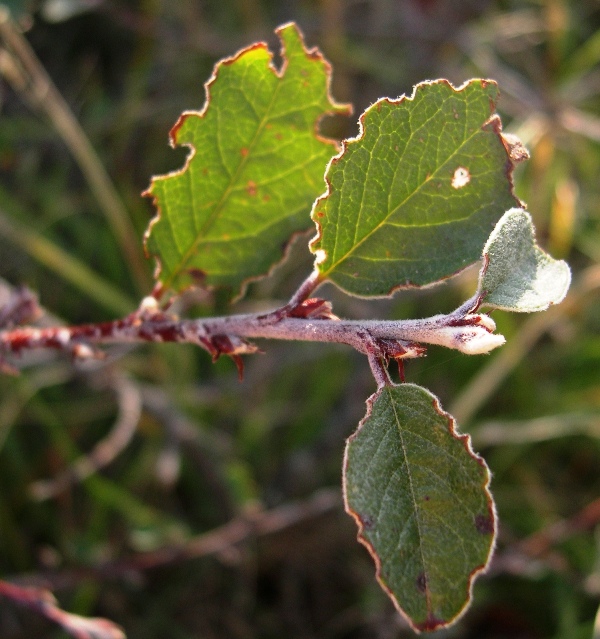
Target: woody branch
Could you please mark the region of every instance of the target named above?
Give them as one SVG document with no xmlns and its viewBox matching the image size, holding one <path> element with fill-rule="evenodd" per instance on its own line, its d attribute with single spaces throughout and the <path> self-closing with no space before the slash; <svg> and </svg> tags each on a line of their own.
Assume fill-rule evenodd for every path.
<svg viewBox="0 0 600 639">
<path fill-rule="evenodd" d="M 161 310 L 153 297 L 145 298 L 137 311 L 119 320 L 67 327 L 15 327 L 7 320 L 5 330 L 0 331 L 0 356 L 15 356 L 32 349 L 54 349 L 69 352 L 79 358 L 99 357 L 103 354 L 95 348 L 99 345 L 152 342 L 175 342 L 196 344 L 208 351 L 214 359 L 224 354 L 232 357 L 241 369 L 240 355 L 258 352 L 258 348 L 248 340 L 255 339 L 271 339 L 327 342 L 347 344 L 372 358 L 377 357 L 384 361 L 420 357 L 426 352 L 423 344 L 438 344 L 469 354 L 486 353 L 504 343 L 503 336 L 494 334 L 495 324 L 487 315 L 476 313 L 481 297 L 477 294 L 453 312 L 422 319 L 398 320 L 343 320 L 333 315 L 330 302 L 317 298 L 307 298 L 319 284 L 312 275 L 304 282 L 288 304 L 268 314 L 245 314 L 199 319 L 182 319 Z"/>
</svg>

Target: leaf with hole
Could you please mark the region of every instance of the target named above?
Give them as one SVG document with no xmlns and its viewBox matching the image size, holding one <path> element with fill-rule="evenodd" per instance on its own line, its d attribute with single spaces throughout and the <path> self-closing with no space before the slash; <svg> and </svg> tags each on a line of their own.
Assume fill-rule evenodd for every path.
<svg viewBox="0 0 600 639">
<path fill-rule="evenodd" d="M 227 288 L 232 296 L 239 295 L 247 281 L 263 275 L 282 258 L 284 247 L 294 233 L 310 227 L 309 211 L 314 199 L 323 191 L 323 169 L 336 150 L 335 142 L 322 138 L 318 132 L 319 121 L 327 114 L 348 112 L 348 107 L 334 103 L 329 94 L 330 67 L 317 50 L 306 50 L 296 25 L 288 24 L 277 30 L 283 46 L 283 63 L 279 71 L 273 67 L 271 54 L 264 43 L 258 43 L 219 63 L 206 87 L 206 103 L 202 112 L 185 112 L 170 133 L 172 145 L 188 145 L 192 150 L 183 169 L 171 174 L 154 178 L 146 194 L 152 196 L 159 212 L 146 235 L 147 251 L 158 258 L 159 268 L 158 278 L 163 287 L 180 291 L 192 284 Z"/>
<path fill-rule="evenodd" d="M 486 567 L 494 543 L 495 529 L 494 505 L 489 490 L 490 474 L 484 461 L 472 451 L 469 436 L 457 434 L 454 419 L 442 410 L 436 397 L 424 388 L 411 384 L 383 386 L 368 401 L 367 415 L 347 443 L 344 465 L 344 489 L 346 508 L 359 525 L 359 540 L 366 545 L 376 562 L 378 581 L 417 631 L 431 630 L 448 625 L 457 619 L 469 603 L 473 578 Z"/>
<path fill-rule="evenodd" d="M 361 133 L 356 139 L 345 142 L 341 154 L 331 161 L 326 175 L 327 193 L 316 201 L 311 214 L 319 230 L 311 245 L 321 277 L 332 281 L 347 292 L 362 296 L 384 296 L 401 287 L 424 286 L 448 277 L 479 259 L 485 241 L 503 212 L 518 203 L 512 192 L 512 167 L 508 145 L 502 137 L 500 120 L 494 113 L 498 90 L 494 81 L 472 80 L 457 90 L 446 80 L 418 84 L 410 98 L 382 99 L 367 109 L 361 117 Z"/>
</svg>

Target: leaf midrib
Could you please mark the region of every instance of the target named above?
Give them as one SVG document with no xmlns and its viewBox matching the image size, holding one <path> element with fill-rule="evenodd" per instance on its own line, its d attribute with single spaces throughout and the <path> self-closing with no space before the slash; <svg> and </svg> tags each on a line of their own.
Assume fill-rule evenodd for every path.
<svg viewBox="0 0 600 639">
<path fill-rule="evenodd" d="M 439 171 L 473 139 L 481 130 L 487 121 L 487 119 L 480 127 L 476 128 L 470 136 L 464 139 L 462 143 L 442 164 L 437 167 L 435 171 L 382 219 L 377 225 L 355 244 L 340 258 L 331 265 L 326 272 L 321 272 L 322 277 L 328 277 L 338 266 L 338 265 L 346 260 L 365 242 L 375 233 L 380 230 L 397 211 L 403 207 L 414 197 L 419 193 L 424 186 L 436 177 Z M 406 229 L 415 227 L 424 228 L 426 226 L 439 226 L 436 224 L 428 225 L 406 225 Z M 444 224 L 451 222 L 442 222 Z"/>
<path fill-rule="evenodd" d="M 426 563 L 423 548 L 423 535 L 421 529 L 421 525 L 413 481 L 407 453 L 399 417 L 392 393 L 392 388 L 387 389 L 396 421 L 396 425 L 405 465 L 406 465 L 410 495 L 415 515 L 415 520 L 417 528 L 419 540 L 419 553 L 421 560 L 421 564 L 426 580 L 428 577 L 428 572 L 426 568 Z M 425 590 L 426 602 L 426 609 L 431 613 L 432 609 L 430 591 L 426 586 Z"/>
<path fill-rule="evenodd" d="M 241 156 L 241 160 L 231 177 L 228 184 L 221 197 L 215 206 L 211 214 L 197 233 L 194 241 L 183 255 L 177 264 L 171 271 L 170 277 L 165 281 L 164 286 L 169 287 L 175 278 L 180 274 L 196 252 L 198 246 L 205 237 L 208 231 L 214 224 L 222 212 L 226 202 L 234 190 L 234 187 L 247 164 L 252 157 L 252 151 L 257 145 L 267 123 L 270 119 L 272 109 L 279 91 L 284 82 L 284 76 L 276 84 L 271 99 L 263 117 L 259 123 L 255 134 L 251 142 L 248 146 L 248 154 Z M 185 170 L 190 170 L 188 165 Z"/>
</svg>

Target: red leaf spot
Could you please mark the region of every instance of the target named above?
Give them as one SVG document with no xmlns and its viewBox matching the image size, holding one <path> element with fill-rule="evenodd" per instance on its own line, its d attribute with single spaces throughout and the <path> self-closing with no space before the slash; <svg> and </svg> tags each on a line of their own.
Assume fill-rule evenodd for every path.
<svg viewBox="0 0 600 639">
<path fill-rule="evenodd" d="M 241 148 L 240 152 L 243 157 L 246 157 L 248 155 L 249 151 L 247 148 L 243 147 L 244 148 Z"/>
<path fill-rule="evenodd" d="M 315 213 L 315 215 L 317 218 L 321 218 L 325 217 L 325 213 L 323 211 L 319 211 Z"/>
<path fill-rule="evenodd" d="M 427 577 L 425 573 L 421 572 L 417 577 L 416 582 L 416 586 L 419 591 L 420 592 L 424 594 L 426 593 L 427 589 Z"/>
<path fill-rule="evenodd" d="M 255 182 L 251 181 L 250 180 L 247 184 L 246 189 L 247 193 L 252 197 L 256 196 L 257 192 L 257 186 Z"/>
<path fill-rule="evenodd" d="M 489 515 L 480 515 L 482 514 L 476 516 L 474 521 L 477 531 L 481 534 L 493 534 L 494 530 L 494 523 L 492 519 Z"/>
<path fill-rule="evenodd" d="M 270 201 L 271 198 L 270 197 L 268 194 L 265 194 L 262 199 L 264 201 L 262 202 L 266 202 Z"/>
<path fill-rule="evenodd" d="M 204 176 L 208 175 L 208 170 L 205 166 L 202 171 L 202 173 Z"/>
<path fill-rule="evenodd" d="M 424 501 L 430 501 L 430 497 L 431 496 L 428 495 L 424 496 Z"/>
<path fill-rule="evenodd" d="M 200 269 L 196 268 L 192 268 L 188 270 L 189 275 L 195 280 L 197 284 L 202 285 L 205 280 L 207 276 L 206 272 Z"/>
<path fill-rule="evenodd" d="M 364 515 L 358 514 L 359 518 L 362 525 L 364 529 L 369 530 L 373 528 L 374 524 L 374 522 L 372 518 L 368 515 Z"/>
<path fill-rule="evenodd" d="M 276 133 L 274 137 L 278 140 L 280 141 L 284 138 L 283 137 L 282 133 L 278 132 L 279 133 Z"/>
</svg>

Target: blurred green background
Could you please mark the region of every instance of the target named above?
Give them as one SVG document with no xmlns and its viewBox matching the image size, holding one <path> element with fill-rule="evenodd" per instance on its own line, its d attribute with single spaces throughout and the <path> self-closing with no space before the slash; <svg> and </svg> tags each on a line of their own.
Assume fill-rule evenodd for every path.
<svg viewBox="0 0 600 639">
<path fill-rule="evenodd" d="M 187 150 L 168 148 L 167 133 L 183 110 L 200 109 L 214 62 L 259 39 L 278 45 L 272 29 L 292 18 L 300 25 L 309 46 L 318 45 L 334 66 L 333 96 L 356 106 L 353 118 L 326 123 L 330 133 L 342 138 L 355 134 L 358 114 L 378 97 L 410 93 L 415 82 L 444 76 L 457 85 L 471 77 L 494 77 L 503 91 L 499 107 L 506 130 L 522 137 L 532 158 L 517 169 L 515 189 L 533 214 L 541 244 L 572 265 L 574 280 L 568 300 L 546 313 L 529 317 L 498 313 L 493 316 L 509 344 L 490 356 L 471 358 L 432 346 L 426 359 L 407 363 L 407 379 L 432 389 L 489 463 L 501 525 L 496 556 L 488 574 L 476 581 L 472 610 L 456 625 L 437 637 L 598 639 L 600 635 L 600 262 L 600 6 L 596 0 L 288 0 L 138 0 L 15 0 L 9 4 L 15 24 L 2 21 L 0 40 L 0 276 L 7 286 L 27 284 L 57 321 L 73 323 L 111 319 L 129 312 L 151 288 L 153 265 L 144 259 L 141 238 L 154 211 L 140 195 L 153 175 L 180 168 Z M 355 523 L 343 513 L 339 486 L 344 440 L 355 428 L 375 387 L 365 358 L 343 347 L 264 342 L 264 353 L 247 359 L 243 384 L 229 359 L 212 365 L 204 352 L 189 346 L 170 345 L 112 349 L 103 363 L 79 367 L 57 356 L 28 359 L 21 377 L 0 377 L 0 577 L 51 588 L 65 609 L 84 615 L 105 616 L 123 625 L 129 639 L 363 638 L 388 639 L 414 636 L 375 581 L 372 560 L 355 539 Z M 333 300 L 336 314 L 348 317 L 419 317 L 450 310 L 473 292 L 476 268 L 439 287 L 372 302 L 347 298 L 329 286 L 320 292 Z M 295 242 L 288 261 L 267 280 L 254 284 L 234 311 L 273 307 L 285 301 L 312 268 L 306 242 L 311 233 Z M 0 636 L 4 639 L 66 636 L 44 621 L 3 600 L 0 609 Z M 218 295 L 195 294 L 181 302 L 186 315 L 228 312 Z M 90 475 L 81 463 L 81 454 L 99 468 Z"/>
</svg>

